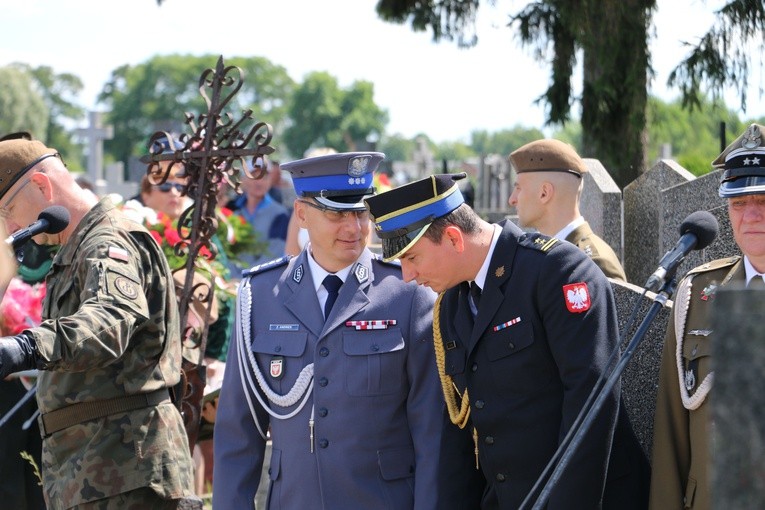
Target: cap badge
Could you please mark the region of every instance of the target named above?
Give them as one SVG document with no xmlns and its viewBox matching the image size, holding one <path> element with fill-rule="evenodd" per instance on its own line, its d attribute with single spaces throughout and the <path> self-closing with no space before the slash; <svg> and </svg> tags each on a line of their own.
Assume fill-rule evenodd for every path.
<svg viewBox="0 0 765 510">
<path fill-rule="evenodd" d="M 749 149 L 753 149 L 759 147 L 761 144 L 761 134 L 759 129 L 756 125 L 751 125 L 743 135 L 742 143 L 742 147 Z"/>
<path fill-rule="evenodd" d="M 361 157 L 356 157 L 352 158 L 349 162 L 348 171 L 348 175 L 352 177 L 360 177 L 367 173 L 367 169 L 372 156 L 363 156 Z"/>
<path fill-rule="evenodd" d="M 499 266 L 495 271 L 495 277 L 499 278 L 503 276 L 505 273 L 505 267 L 503 266 Z"/>
</svg>

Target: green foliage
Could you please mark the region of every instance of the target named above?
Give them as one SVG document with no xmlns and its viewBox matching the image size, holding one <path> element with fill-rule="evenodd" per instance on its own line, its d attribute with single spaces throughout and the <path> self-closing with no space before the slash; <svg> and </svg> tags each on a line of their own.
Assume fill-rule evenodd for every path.
<svg viewBox="0 0 765 510">
<path fill-rule="evenodd" d="M 384 136 L 378 146 L 378 150 L 386 154 L 386 161 L 407 161 L 415 150 L 416 144 L 413 139 L 408 139 L 399 134 L 394 134 L 396 135 Z"/>
<path fill-rule="evenodd" d="M 207 107 L 199 91 L 199 80 L 204 70 L 215 68 L 219 56 L 166 55 L 156 56 L 145 62 L 135 66 L 125 65 L 114 70 L 99 96 L 99 100 L 109 107 L 108 123 L 114 126 L 115 133 L 120 133 L 112 140 L 105 142 L 106 151 L 111 152 L 117 160 L 127 163 L 131 156 L 140 156 L 147 152 L 146 145 L 151 134 L 158 130 L 185 131 L 183 122 L 187 112 L 195 116 L 206 111 Z M 254 120 L 270 122 L 277 134 L 286 115 L 286 102 L 294 86 L 293 81 L 282 66 L 278 66 L 261 57 L 233 57 L 225 60 L 225 66 L 238 66 L 243 71 L 243 85 L 226 110 L 237 120 L 243 110 L 252 109 Z M 229 76 L 237 78 L 235 70 Z"/>
<path fill-rule="evenodd" d="M 355 82 L 346 90 L 340 88 L 335 77 L 326 72 L 314 72 L 307 75 L 303 83 L 294 91 L 288 108 L 288 112 L 291 123 L 285 130 L 283 140 L 289 152 L 299 158 L 311 147 L 331 147 L 340 152 L 357 150 L 368 145 L 367 139 L 381 137 L 388 120 L 388 113 L 380 108 L 373 102 L 373 86 L 370 82 L 360 81 Z"/>
<path fill-rule="evenodd" d="M 471 134 L 471 141 L 470 146 L 475 154 L 496 154 L 507 156 L 514 150 L 525 144 L 538 139 L 545 138 L 544 134 L 538 128 L 529 128 L 518 125 L 511 129 L 502 130 L 492 133 L 485 131 L 473 131 Z"/>
<path fill-rule="evenodd" d="M 0 68 L 0 113 L 0 135 L 21 131 L 28 131 L 38 140 L 47 140 L 47 130 L 50 110 L 46 104 L 39 86 L 35 82 L 28 68 L 18 65 L 11 65 Z"/>
<path fill-rule="evenodd" d="M 477 156 L 476 152 L 468 145 L 459 141 L 452 142 L 450 141 L 437 144 L 434 153 L 434 159 L 437 161 L 460 161 Z M 445 172 L 448 170 L 442 167 L 439 171 Z"/>
</svg>

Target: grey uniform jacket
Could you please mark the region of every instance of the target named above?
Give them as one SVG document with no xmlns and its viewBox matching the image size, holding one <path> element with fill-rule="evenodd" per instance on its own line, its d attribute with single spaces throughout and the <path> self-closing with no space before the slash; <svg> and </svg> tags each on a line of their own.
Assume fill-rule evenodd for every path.
<svg viewBox="0 0 765 510">
<path fill-rule="evenodd" d="M 353 267 L 341 290 L 326 324 L 313 285 L 306 251 L 288 262 L 286 257 L 244 274 L 239 290 L 236 331 L 229 349 L 226 375 L 221 391 L 214 434 L 214 509 L 219 510 L 252 508 L 261 473 L 266 445 L 265 432 L 270 428 L 272 447 L 268 509 L 438 509 L 437 491 L 441 436 L 446 418 L 434 358 L 432 339 L 432 307 L 435 297 L 433 291 L 402 280 L 400 266 L 380 262 L 366 249 Z M 364 329 L 362 324 L 347 321 L 390 321 L 384 329 Z M 263 403 L 282 418 L 271 417 Z"/>
</svg>

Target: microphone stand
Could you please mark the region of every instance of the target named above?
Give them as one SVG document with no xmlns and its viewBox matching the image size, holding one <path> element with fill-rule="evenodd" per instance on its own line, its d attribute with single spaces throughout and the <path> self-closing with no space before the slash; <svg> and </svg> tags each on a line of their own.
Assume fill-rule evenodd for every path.
<svg viewBox="0 0 765 510">
<path fill-rule="evenodd" d="M 585 403 L 586 415 L 581 413 L 552 458 L 561 457 L 531 510 L 542 510 L 545 506 L 553 489 L 560 479 L 563 472 L 583 440 L 584 436 L 591 426 L 614 385 L 619 381 L 622 373 L 660 310 L 674 293 L 676 286 L 676 281 L 674 277 L 668 279 L 656 295 L 652 304 L 621 357 L 619 361 L 598 393 L 597 397 L 591 407 L 587 408 L 591 398 Z M 529 495 L 531 496 L 539 482 L 539 480 Z M 545 475 L 547 470 L 541 474 L 540 481 Z M 526 499 L 520 508 L 525 508 Z M 593 391 L 598 391 L 597 384 Z"/>
</svg>

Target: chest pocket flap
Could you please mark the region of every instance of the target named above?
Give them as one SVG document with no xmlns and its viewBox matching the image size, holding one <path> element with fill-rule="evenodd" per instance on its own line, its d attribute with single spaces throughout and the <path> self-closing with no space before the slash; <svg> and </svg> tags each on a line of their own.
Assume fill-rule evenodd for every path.
<svg viewBox="0 0 765 510">
<path fill-rule="evenodd" d="M 397 328 L 391 328 L 386 330 L 358 331 L 348 331 L 343 333 L 343 349 L 345 353 L 350 356 L 363 356 L 388 353 L 403 350 L 405 345 L 401 331 Z"/>
<path fill-rule="evenodd" d="M 689 360 L 693 360 L 709 356 L 711 355 L 712 345 L 708 338 L 704 337 L 695 337 L 688 335 L 685 340 L 683 346 L 683 357 Z"/>
<path fill-rule="evenodd" d="M 257 334 L 252 343 L 252 351 L 256 353 L 272 355 L 279 355 L 289 357 L 298 357 L 303 355 L 306 349 L 308 333 L 300 331 L 294 332 L 268 332 Z"/>
<path fill-rule="evenodd" d="M 490 361 L 495 361 L 504 357 L 516 354 L 534 343 L 533 329 L 530 323 L 525 324 L 519 323 L 496 332 L 490 332 L 485 338 L 487 356 Z"/>
</svg>

